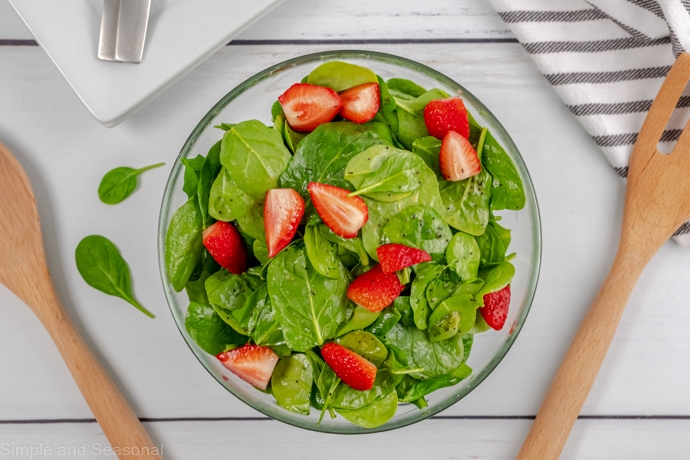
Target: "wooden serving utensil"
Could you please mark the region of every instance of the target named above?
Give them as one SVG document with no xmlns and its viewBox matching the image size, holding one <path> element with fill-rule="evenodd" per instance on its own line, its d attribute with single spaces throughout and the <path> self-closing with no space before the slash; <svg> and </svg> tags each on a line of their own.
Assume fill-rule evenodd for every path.
<svg viewBox="0 0 690 460">
<path fill-rule="evenodd" d="M 142 424 L 73 325 L 60 302 L 54 288 L 47 265 L 37 207 L 30 183 L 21 165 L 5 146 L 0 143 L 0 246 L 0 282 L 8 288 L 27 304 L 44 325 L 57 346 L 85 399 L 113 448 L 121 460 L 148 459 L 161 459 L 159 447 L 155 446 L 144 429 Z"/>
<path fill-rule="evenodd" d="M 666 78 L 643 124 L 630 160 L 620 241 L 610 272 L 584 319 L 556 375 L 518 456 L 518 460 L 546 460 L 558 458 L 599 371 L 620 320 L 631 291 L 644 268 L 655 253 L 690 216 L 690 121 L 685 127 L 671 154 L 663 154 L 658 151 L 658 143 L 676 105 L 690 78 L 690 54 L 683 53 L 677 59 Z"/>
</svg>

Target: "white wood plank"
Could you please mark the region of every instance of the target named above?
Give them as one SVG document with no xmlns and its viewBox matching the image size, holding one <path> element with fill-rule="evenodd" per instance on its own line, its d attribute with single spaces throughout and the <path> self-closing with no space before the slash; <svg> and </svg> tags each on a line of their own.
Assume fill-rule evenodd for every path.
<svg viewBox="0 0 690 460">
<path fill-rule="evenodd" d="M 371 459 L 411 459 L 416 458 L 506 460 L 514 458 L 529 427 L 529 420 L 439 420 L 433 419 L 399 430 L 378 434 L 355 436 L 327 435 L 293 428 L 274 421 L 151 422 L 144 425 L 167 460 L 209 460 L 233 458 L 263 459 L 280 458 L 306 460 L 327 458 L 332 460 Z M 688 420 L 581 420 L 576 423 L 572 436 L 563 453 L 561 460 L 654 460 L 687 458 L 690 442 L 687 436 L 690 425 Z M 8 425 L 0 427 L 0 458 L 25 459 L 91 459 L 116 458 L 96 424 L 66 424 L 43 425 Z"/>
</svg>

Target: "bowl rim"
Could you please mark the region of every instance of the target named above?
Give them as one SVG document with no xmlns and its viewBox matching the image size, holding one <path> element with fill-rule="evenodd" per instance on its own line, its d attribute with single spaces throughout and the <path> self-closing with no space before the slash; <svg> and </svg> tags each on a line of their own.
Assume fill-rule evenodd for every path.
<svg viewBox="0 0 690 460">
<path fill-rule="evenodd" d="M 320 433 L 337 434 L 372 434 L 401 428 L 433 417 L 456 403 L 475 389 L 494 371 L 509 352 L 524 326 L 534 300 L 540 275 L 542 249 L 542 227 L 540 210 L 534 184 L 522 154 L 503 125 L 484 103 L 462 85 L 439 71 L 417 61 L 385 52 L 352 49 L 322 51 L 300 55 L 274 64 L 252 75 L 230 90 L 213 105 L 196 125 L 185 141 L 172 167 L 165 186 L 158 218 L 157 239 L 159 270 L 166 300 L 177 328 L 191 352 L 209 374 L 228 391 L 245 404 L 272 419 L 297 427 Z M 529 209 L 520 211 L 529 213 L 532 224 L 531 236 L 533 248 L 529 264 L 532 268 L 527 280 L 527 290 L 519 316 L 515 318 L 508 335 L 499 350 L 473 378 L 473 384 L 463 387 L 432 407 L 420 410 L 402 420 L 392 419 L 379 427 L 363 428 L 350 423 L 343 425 L 343 429 L 323 429 L 323 425 L 314 425 L 311 418 L 291 413 L 276 405 L 263 407 L 254 403 L 240 391 L 236 391 L 223 382 L 223 378 L 211 369 L 199 354 L 198 347 L 191 339 L 175 311 L 175 305 L 165 265 L 165 238 L 170 217 L 174 211 L 170 207 L 175 181 L 183 171 L 182 158 L 190 152 L 202 133 L 211 125 L 211 121 L 233 100 L 248 89 L 271 77 L 277 72 L 305 64 L 336 60 L 356 59 L 377 61 L 397 66 L 403 65 L 461 93 L 463 98 L 470 98 L 472 106 L 479 108 L 481 113 L 480 118 L 493 120 L 492 134 L 498 135 L 505 150 L 510 152 L 522 179 Z"/>
</svg>

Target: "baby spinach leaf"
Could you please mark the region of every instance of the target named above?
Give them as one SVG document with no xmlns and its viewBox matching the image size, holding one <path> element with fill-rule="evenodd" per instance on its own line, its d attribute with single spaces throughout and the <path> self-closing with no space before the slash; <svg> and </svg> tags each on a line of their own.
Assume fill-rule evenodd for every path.
<svg viewBox="0 0 690 460">
<path fill-rule="evenodd" d="M 263 200 L 267 191 L 278 186 L 278 178 L 285 168 L 291 157 L 290 152 L 284 144 L 281 135 L 257 120 L 247 120 L 235 125 L 225 132 L 222 141 L 220 159 L 223 166 L 229 171 L 232 178 L 239 188 L 254 199 Z"/>
<path fill-rule="evenodd" d="M 221 145 L 221 141 L 217 141 L 210 149 L 202 164 L 198 174 L 197 191 L 197 197 L 199 201 L 199 206 L 202 216 L 202 221 L 205 227 L 209 220 L 209 201 L 212 186 L 221 168 L 220 159 Z"/>
<path fill-rule="evenodd" d="M 275 368 L 271 376 L 271 389 L 278 405 L 292 412 L 305 415 L 309 415 L 310 411 L 310 403 L 312 384 L 314 377 L 314 370 L 310 360 L 302 353 L 295 353 L 280 359 Z"/>
<path fill-rule="evenodd" d="M 208 277 L 205 282 L 205 287 L 209 301 L 220 317 L 235 330 L 244 335 L 248 335 L 249 322 L 253 312 L 254 304 L 246 300 L 251 296 L 252 291 L 243 276 L 233 274 L 222 269 Z"/>
<path fill-rule="evenodd" d="M 198 206 L 198 201 L 194 196 L 174 212 L 166 234 L 165 251 L 165 264 L 168 277 L 173 288 L 178 292 L 182 290 L 201 259 L 203 252 L 202 237 L 203 227 L 202 216 Z"/>
<path fill-rule="evenodd" d="M 474 237 L 464 232 L 456 232 L 453 236 L 446 250 L 446 259 L 448 264 L 463 281 L 474 280 L 477 275 L 483 253 Z"/>
<path fill-rule="evenodd" d="M 447 93 L 439 89 L 432 89 L 418 96 L 411 96 L 403 92 L 397 91 L 391 88 L 389 83 L 389 89 L 396 102 L 396 109 L 398 116 L 398 124 L 397 138 L 406 149 L 411 149 L 414 140 L 421 137 L 428 136 L 428 132 L 423 117 L 423 112 L 424 108 L 431 100 L 449 97 Z"/>
<path fill-rule="evenodd" d="M 336 234 L 332 231 L 324 224 L 319 224 L 318 226 L 319 232 L 323 238 L 338 245 L 338 247 L 357 255 L 360 266 L 369 266 L 370 263 L 368 254 L 360 237 L 352 238 L 344 238 Z M 339 252 L 339 257 L 342 261 L 344 257 L 342 253 Z"/>
<path fill-rule="evenodd" d="M 344 177 L 355 186 L 356 191 L 350 195 L 364 195 L 379 201 L 397 201 L 409 195 L 415 190 L 420 187 L 422 178 L 427 167 L 418 156 L 410 152 L 385 145 L 379 145 L 370 147 L 352 158 L 347 164 Z"/>
<path fill-rule="evenodd" d="M 489 173 L 482 169 L 479 174 L 464 180 L 452 182 L 441 181 L 439 185 L 441 197 L 443 201 L 443 217 L 450 226 L 458 230 L 474 235 L 479 235 L 483 233 L 489 221 L 490 217 L 491 183 L 492 179 Z"/>
<path fill-rule="evenodd" d="M 463 335 L 468 334 L 474 325 L 478 306 L 473 296 L 466 294 L 454 295 L 442 301 L 429 317 L 429 338 L 434 342 L 448 339 L 459 333 Z"/>
<path fill-rule="evenodd" d="M 317 272 L 329 278 L 337 279 L 342 274 L 344 269 L 337 253 L 337 248 L 329 241 L 323 237 L 317 226 L 311 225 L 306 225 L 304 232 L 304 242 L 307 255 L 311 264 Z"/>
<path fill-rule="evenodd" d="M 465 378 L 469 377 L 471 370 L 465 363 L 459 367 L 459 371 L 454 374 L 446 374 L 424 380 L 419 380 L 408 376 L 398 388 L 398 397 L 401 402 L 413 402 L 439 389 L 446 387 L 455 385 Z"/>
<path fill-rule="evenodd" d="M 493 220 L 489 222 L 484 233 L 478 236 L 476 240 L 481 253 L 480 262 L 482 266 L 494 265 L 499 264 L 506 259 L 506 253 L 511 240 L 511 231 Z"/>
<path fill-rule="evenodd" d="M 393 90 L 410 96 L 414 98 L 418 97 L 424 94 L 427 90 L 423 87 L 416 83 L 408 79 L 394 77 L 387 80 L 387 84 L 389 88 Z"/>
<path fill-rule="evenodd" d="M 349 284 L 349 272 L 344 270 L 339 279 L 332 279 L 319 274 L 309 262 L 303 248 L 293 245 L 287 247 L 274 257 L 268 267 L 267 279 L 269 296 L 274 309 L 276 319 L 281 325 L 287 345 L 295 351 L 304 351 L 315 346 L 324 344 L 325 340 L 334 336 L 340 323 L 344 320 L 347 301 L 346 291 Z"/>
<path fill-rule="evenodd" d="M 253 305 L 252 315 L 249 319 L 248 328 L 250 335 L 256 344 L 271 346 L 282 345 L 285 343 L 282 331 L 280 325 L 275 319 L 275 315 L 269 297 L 266 282 L 255 290 L 246 301 Z"/>
<path fill-rule="evenodd" d="M 343 188 L 352 189 L 351 185 L 344 178 L 344 169 L 350 159 L 370 146 L 380 144 L 392 145 L 392 140 L 387 126 L 381 123 L 369 123 L 362 125 L 349 122 L 334 122 L 321 125 L 299 143 L 295 152 L 287 167 L 280 177 L 281 186 L 296 189 L 306 200 L 310 199 L 307 189 L 308 183 L 312 181 L 331 184 Z"/>
<path fill-rule="evenodd" d="M 362 356 L 379 368 L 388 356 L 388 351 L 385 346 L 374 334 L 365 331 L 357 330 L 348 333 L 336 339 L 336 342 Z"/>
<path fill-rule="evenodd" d="M 137 169 L 129 167 L 121 167 L 115 168 L 106 173 L 99 184 L 98 191 L 98 195 L 101 201 L 106 204 L 118 204 L 130 196 L 132 192 L 136 189 L 138 176 L 142 173 L 148 170 L 162 166 L 166 163 L 159 163 Z"/>
<path fill-rule="evenodd" d="M 481 299 L 485 294 L 497 291 L 503 288 L 509 284 L 514 276 L 515 272 L 515 267 L 508 261 L 504 261 L 503 263 L 484 270 L 480 270 L 479 276 L 485 281 L 476 298 Z"/>
<path fill-rule="evenodd" d="M 341 92 L 347 89 L 366 83 L 378 81 L 375 73 L 368 68 L 347 62 L 339 61 L 329 61 L 318 66 L 307 76 L 306 82 L 320 86 L 326 86 L 337 92 Z"/>
<path fill-rule="evenodd" d="M 446 249 L 452 237 L 451 230 L 438 212 L 431 208 L 420 205 L 407 207 L 389 219 L 382 229 L 383 241 L 393 243 L 398 243 L 424 250 L 430 254 L 433 260 L 440 261 L 444 258 Z"/>
<path fill-rule="evenodd" d="M 209 204 L 209 213 L 214 219 L 226 221 L 236 220 L 241 230 L 251 237 L 258 240 L 264 240 L 263 199 L 255 199 L 243 191 L 235 182 L 226 168 L 222 168 L 214 181 L 210 191 Z"/>
<path fill-rule="evenodd" d="M 189 199 L 197 193 L 199 176 L 199 172 L 205 159 L 203 155 L 198 155 L 195 157 L 188 158 L 186 157 L 181 159 L 181 161 L 185 167 L 183 178 L 183 190 L 187 195 Z"/>
<path fill-rule="evenodd" d="M 375 321 L 363 329 L 377 336 L 384 336 L 401 318 L 400 312 L 393 306 L 389 306 L 380 312 L 376 317 Z"/>
<path fill-rule="evenodd" d="M 442 179 L 440 172 L 439 158 L 441 142 L 440 140 L 432 136 L 426 136 L 414 140 L 412 146 L 412 152 L 418 155 L 436 175 L 438 180 Z"/>
<path fill-rule="evenodd" d="M 224 322 L 210 305 L 195 302 L 191 302 L 187 310 L 185 317 L 185 328 L 192 339 L 198 346 L 208 353 L 214 356 L 224 351 L 243 345 L 247 341 L 247 337 L 238 333 Z"/>
<path fill-rule="evenodd" d="M 370 325 L 378 318 L 379 314 L 378 312 L 373 312 L 363 307 L 357 305 L 352 308 L 352 314 L 349 319 L 345 323 L 341 325 L 336 334 L 338 337 L 353 331 L 363 329 Z"/>
<path fill-rule="evenodd" d="M 129 268 L 116 246 L 108 239 L 99 235 L 91 235 L 82 239 L 78 245 L 75 252 L 76 265 L 79 272 L 88 285 L 104 293 L 121 298 L 129 303 L 146 315 L 153 319 L 154 315 L 141 305 L 133 296 L 131 285 L 131 277 Z"/>
<path fill-rule="evenodd" d="M 524 207 L 526 200 L 523 182 L 514 163 L 496 139 L 492 136 L 490 132 L 487 132 L 486 139 L 483 146 L 482 163 L 490 173 L 493 179 L 493 185 L 492 208 L 496 210 L 508 209 L 513 210 L 519 210 Z"/>
<path fill-rule="evenodd" d="M 338 413 L 344 418 L 354 424 L 366 428 L 374 428 L 384 424 L 394 416 L 398 406 L 398 400 L 397 393 L 395 391 L 375 400 L 370 404 L 357 409 L 345 410 L 338 410 Z"/>
<path fill-rule="evenodd" d="M 428 324 L 428 317 L 431 311 L 426 294 L 427 288 L 431 282 L 439 277 L 445 268 L 441 264 L 430 262 L 417 265 L 416 270 L 416 276 L 412 282 L 409 301 L 413 316 L 414 324 L 418 329 L 423 330 L 427 328 Z"/>
<path fill-rule="evenodd" d="M 462 338 L 459 334 L 450 339 L 438 342 L 432 342 L 425 332 L 414 327 L 407 327 L 399 323 L 386 334 L 384 341 L 400 363 L 408 368 L 420 370 L 409 374 L 414 377 L 424 379 L 431 378 L 452 372 L 464 362 L 464 348 Z"/>
</svg>

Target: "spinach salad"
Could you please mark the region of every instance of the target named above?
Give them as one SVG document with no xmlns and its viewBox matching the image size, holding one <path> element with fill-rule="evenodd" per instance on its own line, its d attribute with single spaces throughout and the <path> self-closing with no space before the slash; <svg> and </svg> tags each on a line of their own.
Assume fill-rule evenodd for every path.
<svg viewBox="0 0 690 460">
<path fill-rule="evenodd" d="M 346 115 L 342 108 L 309 128 L 297 125 L 283 96 L 265 111 L 271 115 L 272 126 L 253 119 L 219 126 L 219 140 L 205 154 L 184 159 L 184 191 L 189 199 L 174 212 L 166 234 L 165 259 L 168 280 L 176 292 L 186 291 L 189 301 L 184 326 L 199 348 L 223 361 L 229 369 L 262 391 L 272 393 L 279 407 L 305 416 L 315 409 L 321 416 L 340 417 L 360 426 L 373 429 L 391 419 L 402 402 L 425 408 L 425 396 L 438 389 L 456 384 L 473 373 L 467 362 L 475 334 L 503 327 L 510 299 L 509 286 L 515 272 L 508 249 L 511 231 L 502 226 L 497 211 L 518 211 L 526 205 L 523 185 L 514 163 L 492 134 L 467 113 L 468 132 L 461 136 L 478 160 L 473 176 L 451 181 L 443 170 L 444 139 L 434 136 L 424 111 L 431 101 L 458 99 L 437 88 L 426 89 L 402 77 L 383 80 L 373 70 L 339 60 L 321 64 L 296 85 L 298 89 L 327 88 L 331 97 L 346 100 L 346 90 L 367 86 L 376 90 L 375 109 L 365 122 Z M 358 279 L 379 270 L 381 248 L 415 250 L 425 256 L 384 275 L 400 286 L 385 303 L 373 309 L 352 300 L 351 292 Z M 312 193 L 314 185 L 342 192 L 344 201 L 356 198 L 365 211 L 363 226 L 344 238 L 321 211 L 322 199 Z M 290 189 L 280 197 L 300 204 L 300 213 L 291 213 L 295 225 L 277 249 L 266 220 L 269 194 Z M 243 258 L 240 268 L 225 268 L 205 240 L 218 223 L 237 235 L 232 247 L 240 246 L 242 254 L 225 257 Z M 326 357 L 326 346 L 334 343 L 342 346 L 337 352 L 373 371 L 367 389 L 358 389 Z M 252 379 L 252 361 L 268 369 L 261 384 Z M 225 359 L 239 349 L 235 368 Z M 489 310 L 500 304 L 499 325 Z M 364 293 L 376 299 L 375 288 Z"/>
</svg>

